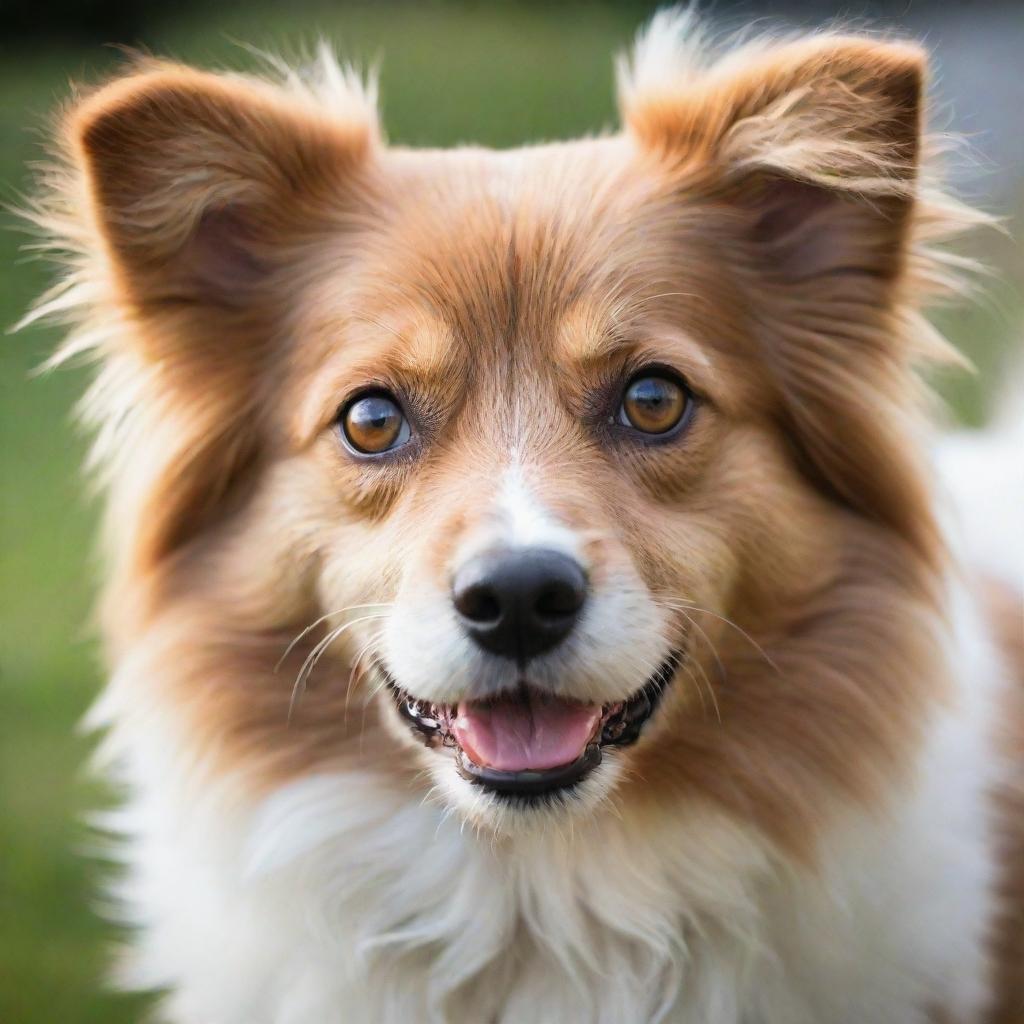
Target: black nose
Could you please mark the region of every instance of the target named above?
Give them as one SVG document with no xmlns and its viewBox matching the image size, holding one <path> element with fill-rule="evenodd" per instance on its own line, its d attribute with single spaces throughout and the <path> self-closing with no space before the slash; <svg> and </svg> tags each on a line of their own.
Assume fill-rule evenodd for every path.
<svg viewBox="0 0 1024 1024">
<path fill-rule="evenodd" d="M 574 559 L 557 551 L 535 548 L 492 550 L 470 559 L 457 571 L 453 584 L 453 603 L 467 632 L 477 644 L 492 653 L 524 662 L 555 647 L 568 635 L 577 619 L 586 597 L 587 581 L 583 570 Z"/>
</svg>

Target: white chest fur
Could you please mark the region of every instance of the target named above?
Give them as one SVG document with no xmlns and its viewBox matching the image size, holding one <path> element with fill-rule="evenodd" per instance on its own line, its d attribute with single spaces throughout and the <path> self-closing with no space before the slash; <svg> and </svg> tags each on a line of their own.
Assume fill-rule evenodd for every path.
<svg viewBox="0 0 1024 1024">
<path fill-rule="evenodd" d="M 153 762 L 155 744 L 137 744 L 127 761 L 135 795 L 112 824 L 125 835 L 129 871 L 119 890 L 129 919 L 142 928 L 121 980 L 132 987 L 166 987 L 170 1020 L 184 1024 L 330 1024 L 334 1022 L 600 1022 L 665 1021 L 721 1024 L 924 1023 L 924 1006 L 939 1004 L 971 1022 L 983 997 L 982 934 L 988 914 L 991 877 L 984 792 L 993 770 L 985 739 L 986 690 L 996 671 L 966 609 L 957 653 L 966 669 L 961 703 L 933 721 L 913 786 L 875 814 L 822 808 L 836 819 L 814 873 L 789 863 L 752 832 L 708 809 L 691 808 L 638 832 L 628 812 L 506 843 L 473 834 L 445 812 L 366 773 L 310 777 L 284 788 L 255 810 L 236 805 L 224 794 L 173 783 L 173 756 Z"/>
</svg>

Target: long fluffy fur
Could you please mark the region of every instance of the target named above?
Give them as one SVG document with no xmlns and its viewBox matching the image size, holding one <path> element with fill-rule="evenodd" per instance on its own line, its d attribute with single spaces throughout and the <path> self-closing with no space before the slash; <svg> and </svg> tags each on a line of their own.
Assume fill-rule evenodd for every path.
<svg viewBox="0 0 1024 1024">
<path fill-rule="evenodd" d="M 268 463 L 259 440 L 286 434 L 267 412 L 277 386 L 332 360 L 333 323 L 308 325 L 309 351 L 216 361 L 175 348 L 176 338 L 224 334 L 136 284 L 123 250 L 152 226 L 173 224 L 175 247 L 203 228 L 205 176 L 180 221 L 180 184 L 164 181 L 120 223 L 106 220 L 88 164 L 108 141 L 94 130 L 142 78 L 76 99 L 60 119 L 58 156 L 29 215 L 65 270 L 25 323 L 55 317 L 70 329 L 55 362 L 86 356 L 100 365 L 82 412 L 97 436 L 91 461 L 106 496 L 111 575 L 104 621 L 114 676 L 89 721 L 107 731 L 102 761 L 127 792 L 125 805 L 105 818 L 127 864 L 115 892 L 137 937 L 119 975 L 126 986 L 166 990 L 165 1018 L 244 1024 L 343 1020 L 813 1022 L 975 1021 L 995 1005 L 986 937 L 999 871 L 988 792 L 1003 772 L 988 735 L 1007 675 L 937 527 L 913 365 L 952 354 L 921 314 L 922 304 L 960 289 L 964 265 L 939 246 L 985 218 L 945 195 L 931 169 L 914 176 L 917 154 L 878 141 L 874 124 L 904 99 L 880 90 L 868 106 L 855 96 L 918 51 L 890 47 L 872 64 L 874 41 L 757 38 L 733 47 L 714 47 L 689 14 L 662 12 L 618 68 L 625 135 L 591 157 L 553 146 L 531 201 L 555 196 L 556 229 L 507 213 L 517 160 L 466 151 L 438 167 L 479 203 L 479 224 L 435 223 L 424 200 L 406 226 L 409 252 L 382 250 L 381 277 L 414 279 L 420 294 L 469 296 L 451 315 L 480 338 L 547 328 L 546 311 L 600 279 L 602 300 L 575 306 L 560 343 L 585 350 L 611 308 L 619 328 L 634 327 L 663 295 L 656 255 L 679 194 L 697 196 L 716 240 L 736 237 L 748 193 L 770 206 L 776 175 L 794 177 L 802 203 L 841 183 L 843 202 L 822 208 L 856 251 L 851 210 L 882 210 L 871 245 L 909 212 L 891 292 L 874 278 L 838 274 L 808 288 L 785 231 L 765 234 L 781 279 L 744 283 L 764 321 L 758 338 L 732 344 L 729 302 L 711 303 L 722 342 L 707 347 L 734 407 L 776 401 L 766 416 L 782 438 L 737 434 L 736 462 L 708 460 L 722 510 L 733 508 L 762 575 L 786 581 L 771 595 L 715 532 L 728 517 L 692 513 L 697 532 L 673 531 L 581 446 L 568 458 L 527 437 L 565 487 L 530 478 L 527 496 L 581 536 L 621 529 L 650 587 L 687 558 L 730 580 L 701 603 L 727 610 L 725 591 L 743 593 L 746 628 L 707 619 L 711 639 L 690 633 L 694 689 L 669 704 L 650 742 L 588 781 L 583 815 L 556 805 L 527 827 L 453 791 L 437 766 L 420 768 L 379 721 L 354 643 L 321 660 L 313 631 L 272 674 L 287 641 L 325 611 L 324 590 L 358 602 L 392 602 L 400 568 L 420 558 L 420 594 L 471 518 L 473 482 L 443 476 L 409 508 L 397 484 L 346 479 L 346 500 L 372 527 L 349 543 L 352 557 L 315 581 L 317 523 L 294 511 L 295 493 L 332 507 L 308 463 Z M 216 77 L 147 61 L 132 72 L 202 98 L 211 118 L 243 101 L 295 173 L 327 181 L 343 163 L 355 199 L 330 222 L 367 233 L 385 200 L 355 165 L 380 153 L 373 89 L 321 49 L 312 71 Z M 634 179 L 603 180 L 589 209 L 577 202 L 579 169 L 635 159 L 658 180 L 646 248 L 611 216 Z M 405 360 L 445 367 L 447 338 L 418 321 L 394 325 L 368 310 L 361 325 L 382 327 Z M 297 233 L 286 242 L 298 269 L 277 268 L 267 293 L 300 295 L 309 241 Z M 594 636 L 658 637 L 673 617 L 665 610 L 655 626 L 627 612 Z M 660 471 L 652 461 L 637 471 L 672 498 L 690 464 Z M 445 501 L 464 510 L 438 526 L 429 559 L 415 547 Z M 480 344 L 473 379 L 500 381 L 503 362 Z M 758 534 L 750 493 L 760 486 L 775 518 Z M 277 563 L 269 524 L 305 544 Z M 451 440 L 467 475 L 478 468 L 474 437 Z M 286 681 L 313 665 L 293 720 Z M 246 337 L 260 318 L 230 310 L 232 330 Z M 640 592 L 636 573 L 612 563 L 623 593 Z M 325 189 L 295 214 L 318 223 Z M 810 86 L 786 84 L 790 69 L 814 67 Z M 543 417 L 527 394 L 509 418 Z M 806 522 L 791 534 L 774 557 L 771 531 Z M 397 506 L 408 526 L 389 535 L 382 525 Z M 602 477 L 600 523 L 586 468 Z M 1014 1020 L 1011 969 L 1000 1022 Z M 488 217 L 505 246 L 496 272 Z M 810 547 L 827 526 L 844 544 Z M 381 649 L 374 621 L 359 642 Z M 318 165 L 324 139 L 340 162 Z M 706 692 L 718 716 L 698 713 Z"/>
</svg>

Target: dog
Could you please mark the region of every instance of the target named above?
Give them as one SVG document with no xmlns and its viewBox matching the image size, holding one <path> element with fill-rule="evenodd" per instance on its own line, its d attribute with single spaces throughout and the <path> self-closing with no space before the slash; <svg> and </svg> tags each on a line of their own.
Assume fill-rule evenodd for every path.
<svg viewBox="0 0 1024 1024">
<path fill-rule="evenodd" d="M 407 149 L 384 144 L 370 85 L 322 51 L 307 70 L 227 75 L 147 58 L 67 104 L 33 217 L 63 258 L 63 277 L 32 314 L 71 324 L 58 360 L 85 353 L 99 364 L 83 413 L 97 435 L 93 464 L 106 493 L 108 578 L 100 614 L 111 678 L 87 723 L 105 734 L 96 756 L 124 800 L 101 820 L 123 869 L 111 885 L 131 940 L 114 973 L 121 987 L 161 991 L 160 1018 L 179 1024 L 326 1024 L 330 1022 L 700 1022 L 704 1024 L 973 1024 L 1024 1020 L 1024 647 L 1017 593 L 1024 546 L 1006 494 L 984 505 L 1006 528 L 965 526 L 956 495 L 973 493 L 971 458 L 943 482 L 918 367 L 955 358 L 920 311 L 960 282 L 943 241 L 986 219 L 944 193 L 923 123 L 926 56 L 914 42 L 832 32 L 714 44 L 689 13 L 658 13 L 617 68 L 622 129 L 592 138 L 507 151 Z M 975 570 L 969 538 L 980 532 L 997 551 L 1004 580 Z"/>
</svg>

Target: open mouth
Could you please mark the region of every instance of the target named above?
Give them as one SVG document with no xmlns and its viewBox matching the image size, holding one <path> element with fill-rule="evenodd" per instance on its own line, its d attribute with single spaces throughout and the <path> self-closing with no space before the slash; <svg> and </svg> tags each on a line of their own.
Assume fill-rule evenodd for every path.
<svg viewBox="0 0 1024 1024">
<path fill-rule="evenodd" d="M 601 763 L 603 748 L 633 744 L 656 708 L 679 666 L 680 654 L 674 651 L 632 696 L 623 701 L 600 704 L 588 704 L 547 694 L 523 682 L 515 691 L 484 700 L 464 700 L 456 704 L 436 704 L 415 699 L 401 688 L 386 670 L 382 669 L 398 710 L 418 738 L 428 746 L 452 748 L 457 771 L 465 780 L 501 796 L 527 798 L 544 796 L 577 785 Z"/>
</svg>

